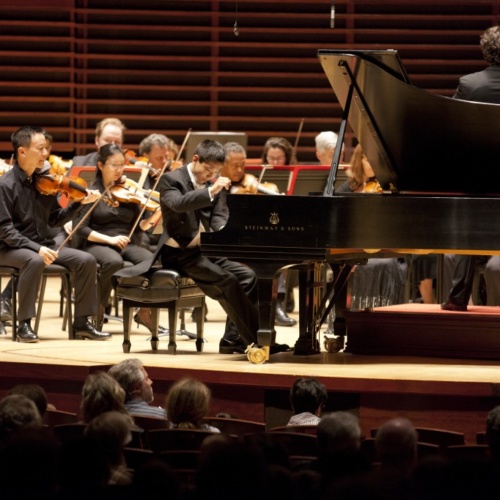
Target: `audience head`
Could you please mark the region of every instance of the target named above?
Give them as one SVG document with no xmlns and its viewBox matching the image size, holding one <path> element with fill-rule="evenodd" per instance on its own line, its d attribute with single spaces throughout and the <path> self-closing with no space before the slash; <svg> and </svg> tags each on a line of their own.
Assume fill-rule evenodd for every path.
<svg viewBox="0 0 500 500">
<path fill-rule="evenodd" d="M 123 140 L 125 125 L 117 118 L 110 117 L 102 120 L 97 124 L 95 132 L 95 143 L 98 149 L 107 144 L 115 144 L 121 147 L 123 144 Z"/>
<path fill-rule="evenodd" d="M 295 414 L 307 412 L 315 414 L 319 416 L 320 412 L 327 400 L 328 394 L 325 385 L 313 378 L 299 378 L 293 384 L 290 391 L 290 402 Z"/>
<path fill-rule="evenodd" d="M 287 165 L 293 165 L 297 163 L 294 153 L 292 144 L 286 139 L 282 137 L 271 137 L 265 142 L 262 158 L 262 163 L 274 166 Z"/>
<path fill-rule="evenodd" d="M 42 427 L 42 418 L 34 402 L 26 396 L 21 394 L 13 394 L 5 397 L 0 401 L 0 442 L 3 442 L 15 434 L 20 430 Z"/>
<path fill-rule="evenodd" d="M 480 40 L 480 44 L 483 55 L 484 58 L 489 65 L 500 65 L 500 26 L 497 25 L 489 28 L 482 34 Z"/>
<path fill-rule="evenodd" d="M 211 395 L 210 389 L 202 382 L 191 378 L 183 378 L 173 384 L 168 392 L 166 399 L 165 406 L 169 421 L 177 428 L 199 428 L 210 407 Z"/>
<path fill-rule="evenodd" d="M 14 394 L 20 394 L 25 396 L 32 400 L 35 404 L 41 416 L 43 417 L 47 409 L 48 404 L 47 400 L 47 396 L 44 389 L 40 385 L 36 384 L 20 384 L 15 386 L 9 391 L 9 395 Z"/>
<path fill-rule="evenodd" d="M 153 383 L 140 360 L 136 358 L 128 358 L 110 368 L 108 373 L 118 382 L 125 392 L 125 402 L 137 399 L 141 399 L 148 403 L 153 402 L 154 396 L 152 387 Z"/>
<path fill-rule="evenodd" d="M 112 376 L 105 372 L 100 371 L 89 375 L 84 384 L 82 390 L 82 395 L 81 406 L 83 421 L 87 423 L 100 414 L 109 411 L 117 411 L 126 414 L 126 410 L 124 406 L 125 392 L 116 380 Z"/>
<path fill-rule="evenodd" d="M 349 412 L 341 411 L 325 414 L 321 419 L 317 427 L 318 457 L 324 458 L 339 452 L 356 452 L 359 450 L 361 441 L 361 430 L 359 424 L 358 418 Z"/>
<path fill-rule="evenodd" d="M 318 134 L 315 138 L 316 151 L 316 155 L 321 165 L 331 165 L 333 157 L 337 143 L 338 135 L 331 131 L 323 131 Z"/>
<path fill-rule="evenodd" d="M 496 461 L 500 463 L 500 405 L 496 406 L 488 413 L 486 421 L 486 441 L 489 448 L 491 457 Z"/>
<path fill-rule="evenodd" d="M 220 175 L 227 177 L 234 183 L 239 183 L 245 175 L 246 152 L 243 146 L 235 142 L 229 142 L 224 144 L 225 156 L 224 165 Z"/>
<path fill-rule="evenodd" d="M 417 446 L 418 434 L 410 420 L 404 418 L 394 418 L 384 423 L 377 431 L 375 441 L 375 447 L 377 455 L 382 465 L 406 471 L 410 470 L 415 464 L 417 456 Z"/>
<path fill-rule="evenodd" d="M 115 411 L 109 411 L 99 414 L 89 422 L 85 430 L 85 436 L 99 444 L 106 456 L 108 462 L 112 465 L 118 465 L 124 462 L 123 455 L 123 448 L 131 442 L 132 438 L 130 427 L 130 420 L 125 414 Z"/>
</svg>

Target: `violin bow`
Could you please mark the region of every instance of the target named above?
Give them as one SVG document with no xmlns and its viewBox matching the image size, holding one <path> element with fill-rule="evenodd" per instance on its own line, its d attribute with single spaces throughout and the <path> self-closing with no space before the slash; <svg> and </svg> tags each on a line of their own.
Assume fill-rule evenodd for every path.
<svg viewBox="0 0 500 500">
<path fill-rule="evenodd" d="M 297 157 L 296 156 L 297 150 L 300 137 L 304 123 L 305 119 L 303 118 L 302 118 L 300 123 L 295 141 L 292 152 L 292 159 Z"/>
<path fill-rule="evenodd" d="M 97 199 L 75 227 L 71 231 L 66 238 L 60 245 L 56 251 L 59 252 L 70 240 L 84 221 L 86 220 L 96 207 L 98 203 L 102 200 L 105 195 L 109 195 L 111 186 L 108 186 L 98 199 Z"/>
<path fill-rule="evenodd" d="M 143 206 L 138 215 L 130 232 L 129 233 L 128 238 L 130 239 L 140 221 L 148 203 L 152 196 L 162 175 L 163 175 L 165 171 L 169 169 L 172 162 L 172 160 L 167 160 L 162 169 L 160 173 L 155 180 L 155 182 L 148 195 L 146 201 Z M 157 209 L 160 210 L 160 207 Z"/>
<path fill-rule="evenodd" d="M 180 148 L 175 161 L 179 161 L 182 153 L 184 149 L 192 130 L 192 128 L 189 128 L 184 140 Z"/>
</svg>

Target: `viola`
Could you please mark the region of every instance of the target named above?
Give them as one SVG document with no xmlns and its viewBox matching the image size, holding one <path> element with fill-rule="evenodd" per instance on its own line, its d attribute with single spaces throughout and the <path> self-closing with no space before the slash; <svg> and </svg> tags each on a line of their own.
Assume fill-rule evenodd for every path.
<svg viewBox="0 0 500 500">
<path fill-rule="evenodd" d="M 41 194 L 48 195 L 56 195 L 60 193 L 66 194 L 70 199 L 78 202 L 83 200 L 87 195 L 87 184 L 85 180 L 79 177 L 72 176 L 68 177 L 62 174 L 59 168 L 50 166 L 50 168 L 45 168 L 35 175 L 35 183 L 36 187 Z"/>
<path fill-rule="evenodd" d="M 117 201 L 121 203 L 129 203 L 138 204 L 140 207 L 153 212 L 159 208 L 160 198 L 160 194 L 154 190 L 149 197 L 151 191 L 142 188 L 134 181 L 123 175 L 110 189 L 111 196 Z"/>
<path fill-rule="evenodd" d="M 245 174 L 241 182 L 230 187 L 229 192 L 233 194 L 257 194 L 280 195 L 278 187 L 274 184 L 268 182 L 260 183 L 256 177 L 250 174 Z"/>
</svg>

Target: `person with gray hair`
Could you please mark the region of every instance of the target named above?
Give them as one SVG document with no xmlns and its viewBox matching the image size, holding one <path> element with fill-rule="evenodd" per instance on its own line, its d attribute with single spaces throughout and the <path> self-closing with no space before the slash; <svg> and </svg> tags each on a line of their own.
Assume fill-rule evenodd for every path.
<svg viewBox="0 0 500 500">
<path fill-rule="evenodd" d="M 143 186 L 146 189 L 152 189 L 156 179 L 169 158 L 170 139 L 163 134 L 153 133 L 144 138 L 139 145 L 139 156 L 147 158 L 149 171 Z M 137 162 L 136 166 L 145 166 L 144 162 Z"/>
<path fill-rule="evenodd" d="M 361 431 L 358 418 L 351 413 L 346 411 L 338 411 L 325 414 L 318 424 L 317 430 L 318 448 L 318 457 L 321 458 L 340 452 L 356 452 L 360 449 L 361 439 Z"/>
<path fill-rule="evenodd" d="M 410 473 L 415 465 L 417 458 L 417 448 L 418 434 L 411 421 L 405 418 L 398 417 L 389 420 L 382 425 L 377 431 L 375 439 L 375 450 L 382 467 L 394 471 L 398 471 L 405 475 Z"/>
<path fill-rule="evenodd" d="M 333 157 L 337 143 L 338 138 L 337 134 L 331 131 L 323 131 L 318 134 L 315 138 L 316 152 L 316 157 L 318 158 L 320 165 L 331 165 Z"/>
<path fill-rule="evenodd" d="M 118 382 L 125 392 L 125 408 L 130 415 L 138 415 L 166 419 L 165 410 L 161 407 L 149 405 L 154 401 L 153 383 L 140 360 L 136 358 L 129 358 L 115 365 L 108 370 L 108 373 Z"/>
</svg>

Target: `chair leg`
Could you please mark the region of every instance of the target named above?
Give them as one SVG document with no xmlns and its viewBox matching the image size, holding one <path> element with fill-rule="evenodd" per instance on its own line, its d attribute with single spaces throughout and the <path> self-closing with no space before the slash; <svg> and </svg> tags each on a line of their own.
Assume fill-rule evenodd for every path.
<svg viewBox="0 0 500 500">
<path fill-rule="evenodd" d="M 41 316 L 43 305 L 47 279 L 47 275 L 43 275 L 42 278 L 38 296 L 38 304 L 35 322 L 34 329 L 34 331 L 38 333 Z"/>
<path fill-rule="evenodd" d="M 17 336 L 17 326 L 18 328 L 17 321 L 17 286 L 16 275 L 11 275 L 11 288 L 12 296 L 11 300 L 12 308 L 12 340 L 16 342 Z"/>
<path fill-rule="evenodd" d="M 71 274 L 66 274 L 62 276 L 63 283 L 63 287 L 65 292 L 65 299 L 66 305 L 63 314 L 63 331 L 68 330 L 68 338 L 73 341 L 75 338 L 72 325 L 73 325 L 72 302 L 71 303 L 72 287 L 72 278 Z"/>
<path fill-rule="evenodd" d="M 153 333 L 150 341 L 152 350 L 156 351 L 157 349 L 158 351 L 159 339 L 158 333 L 159 321 L 159 317 L 160 309 L 152 306 L 151 311 L 151 316 L 153 331 Z"/>
<path fill-rule="evenodd" d="M 132 324 L 133 315 L 131 313 L 132 309 L 124 300 L 123 305 L 123 323 L 124 339 L 122 344 L 122 348 L 124 353 L 129 353 L 131 349 L 130 332 Z"/>
<path fill-rule="evenodd" d="M 174 302 L 168 306 L 169 331 L 169 336 L 168 353 L 175 355 L 176 353 L 176 328 L 178 309 L 176 306 L 176 301 L 172 301 Z"/>
<path fill-rule="evenodd" d="M 204 332 L 204 327 L 206 307 L 205 304 L 205 296 L 201 300 L 201 305 L 198 310 L 198 314 L 196 316 L 196 331 L 197 335 L 195 343 L 197 352 L 203 352 L 204 336 L 203 338 Z"/>
</svg>

